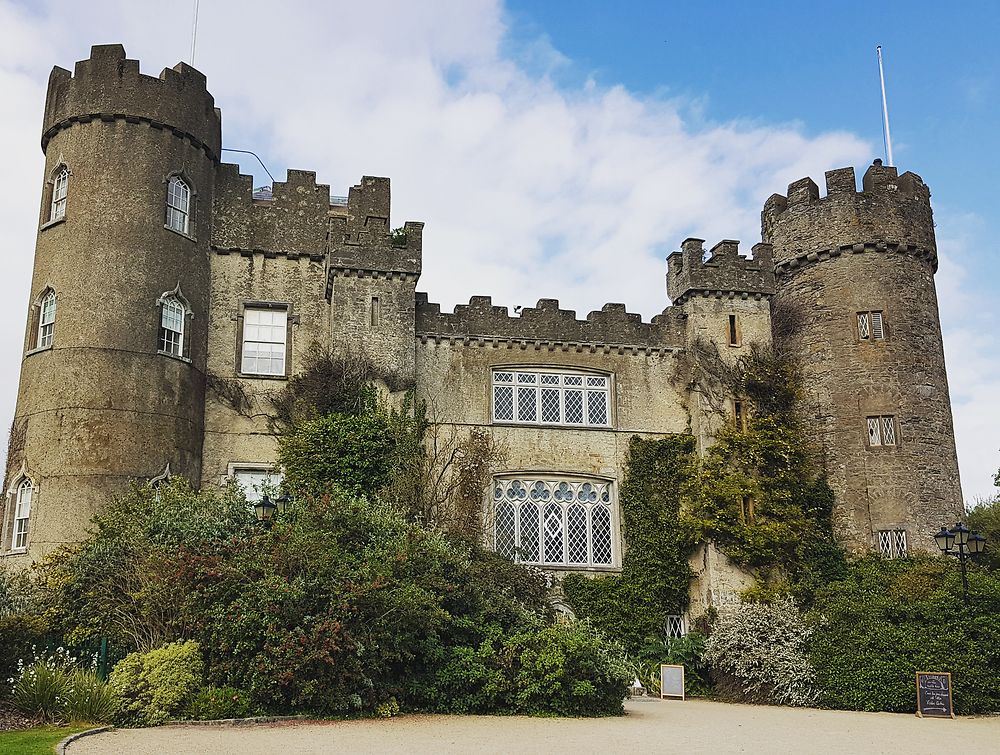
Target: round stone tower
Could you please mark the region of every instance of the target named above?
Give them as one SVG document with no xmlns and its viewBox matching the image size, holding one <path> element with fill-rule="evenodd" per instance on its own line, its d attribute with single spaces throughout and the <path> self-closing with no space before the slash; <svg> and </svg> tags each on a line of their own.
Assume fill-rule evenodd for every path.
<svg viewBox="0 0 1000 755">
<path fill-rule="evenodd" d="M 817 185 L 808 177 L 789 185 L 787 197 L 773 194 L 762 212 L 763 241 L 773 245 L 776 279 L 773 320 L 775 344 L 797 355 L 803 368 L 807 428 L 820 450 L 836 499 L 834 518 L 839 537 L 852 551 L 879 550 L 888 556 L 933 548 L 932 534 L 961 515 L 962 501 L 934 278 L 937 256 L 929 190 L 920 177 L 910 172 L 900 175 L 877 160 L 865 173 L 862 192 L 857 192 L 853 167 L 826 172 L 827 196 L 820 198 Z"/>
<path fill-rule="evenodd" d="M 37 557 L 58 544 L 78 539 L 90 517 L 131 479 L 151 479 L 168 470 L 196 481 L 200 479 L 209 296 L 209 245 L 215 171 L 221 146 L 221 119 L 201 73 L 183 63 L 154 77 L 140 74 L 138 61 L 127 59 L 121 45 L 93 46 L 90 59 L 77 62 L 74 73 L 55 67 L 49 81 L 41 144 L 45 157 L 42 207 L 35 255 L 27 333 L 6 480 L 3 549 Z M 31 494 L 27 538 L 17 537 L 17 500 L 21 486 Z M 165 334 L 160 327 L 168 321 L 175 332 Z"/>
</svg>

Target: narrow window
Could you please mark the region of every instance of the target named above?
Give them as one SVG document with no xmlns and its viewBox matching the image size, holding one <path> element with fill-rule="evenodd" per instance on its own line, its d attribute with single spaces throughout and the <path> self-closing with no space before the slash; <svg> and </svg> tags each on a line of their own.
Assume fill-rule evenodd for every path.
<svg viewBox="0 0 1000 755">
<path fill-rule="evenodd" d="M 739 343 L 737 325 L 737 318 L 735 314 L 730 314 L 728 319 L 729 323 L 728 322 L 729 345 L 738 347 Z"/>
<path fill-rule="evenodd" d="M 883 316 L 881 311 L 872 311 L 871 316 L 872 327 L 871 330 L 873 340 L 884 340 Z"/>
<path fill-rule="evenodd" d="M 745 428 L 745 421 L 743 403 L 741 400 L 734 400 L 734 422 L 736 430 L 742 432 Z"/>
<path fill-rule="evenodd" d="M 743 522 L 748 523 L 754 521 L 755 513 L 754 498 L 750 495 L 744 495 L 741 500 L 741 518 Z"/>
<path fill-rule="evenodd" d="M 166 210 L 166 226 L 172 230 L 185 234 L 189 233 L 189 222 L 191 193 L 188 184 L 178 176 L 172 176 L 168 183 Z"/>
<path fill-rule="evenodd" d="M 241 372 L 245 374 L 280 376 L 285 375 L 286 363 L 287 311 L 283 308 L 255 308 L 247 307 L 244 312 Z"/>
<path fill-rule="evenodd" d="M 36 348 L 45 348 L 51 346 L 53 341 L 57 302 L 55 292 L 49 289 L 43 297 L 40 303 L 37 338 L 36 343 Z"/>
<path fill-rule="evenodd" d="M 31 505 L 33 493 L 33 486 L 30 480 L 25 479 L 20 484 L 17 490 L 11 546 L 14 549 L 23 549 L 27 546 Z"/>
<path fill-rule="evenodd" d="M 883 558 L 905 558 L 907 555 L 907 543 L 905 530 L 899 529 L 893 530 L 881 530 L 877 532 L 879 550 Z"/>
<path fill-rule="evenodd" d="M 65 218 L 68 190 L 68 181 L 69 171 L 65 166 L 61 166 L 57 171 L 53 179 L 49 219 L 50 222 Z"/>
<path fill-rule="evenodd" d="M 868 340 L 871 334 L 870 323 L 870 313 L 866 312 L 860 312 L 857 314 L 858 322 L 858 335 L 860 340 Z"/>
<path fill-rule="evenodd" d="M 186 311 L 184 306 L 176 296 L 169 296 L 161 301 L 161 322 L 159 332 L 159 341 L 158 348 L 160 352 L 176 356 L 182 356 L 184 345 L 184 331 Z"/>
<path fill-rule="evenodd" d="M 370 325 L 374 328 L 379 326 L 380 322 L 380 301 L 378 296 L 371 297 L 370 312 Z"/>
<path fill-rule="evenodd" d="M 881 446 L 896 446 L 896 436 L 895 417 L 890 415 L 884 415 L 882 416 L 869 416 L 866 421 L 867 425 L 868 441 L 868 445 L 872 447 Z"/>
<path fill-rule="evenodd" d="M 885 334 L 883 318 L 883 313 L 880 311 L 857 312 L 858 334 L 859 340 L 868 340 L 879 341 L 885 339 Z"/>
</svg>

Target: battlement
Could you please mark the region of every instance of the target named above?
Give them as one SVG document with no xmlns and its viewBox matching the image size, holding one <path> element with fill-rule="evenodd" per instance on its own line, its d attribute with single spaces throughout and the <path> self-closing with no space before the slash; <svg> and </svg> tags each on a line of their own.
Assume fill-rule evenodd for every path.
<svg viewBox="0 0 1000 755">
<path fill-rule="evenodd" d="M 608 303 L 601 310 L 590 312 L 585 320 L 577 320 L 575 311 L 560 309 L 558 299 L 540 299 L 535 307 L 524 308 L 518 317 L 509 316 L 507 307 L 493 305 L 490 296 L 472 296 L 468 305 L 457 305 L 453 313 L 442 313 L 439 304 L 429 302 L 427 294 L 418 292 L 416 296 L 416 334 L 420 336 L 557 343 L 595 344 L 665 349 L 682 348 L 684 341 L 684 326 L 679 314 L 670 307 L 650 322 L 643 322 L 640 315 L 627 312 L 624 304 Z"/>
<path fill-rule="evenodd" d="M 910 172 L 899 175 L 895 167 L 885 166 L 877 159 L 864 173 L 861 192 L 857 190 L 855 172 L 850 166 L 825 173 L 826 195 L 821 197 L 817 184 L 809 177 L 790 183 L 786 195 L 774 194 L 766 201 L 762 214 L 762 235 L 765 241 L 774 244 L 776 261 L 781 262 L 802 253 L 809 253 L 836 246 L 875 242 L 890 242 L 919 247 L 934 252 L 935 248 L 929 188 L 917 174 Z"/>
<path fill-rule="evenodd" d="M 709 258 L 705 260 L 704 239 L 688 238 L 681 244 L 681 251 L 674 252 L 668 257 L 667 288 L 668 296 L 675 305 L 680 305 L 693 295 L 702 294 L 760 298 L 774 295 L 774 281 L 772 249 L 769 244 L 759 243 L 752 248 L 752 259 L 739 255 L 739 241 L 724 239 L 711 248 Z"/>
<path fill-rule="evenodd" d="M 158 78 L 139 73 L 139 60 L 127 59 L 124 47 L 119 44 L 93 46 L 89 58 L 76 63 L 73 73 L 57 66 L 50 73 L 43 123 L 42 147 L 43 151 L 54 134 L 75 122 L 122 119 L 127 122 L 145 122 L 156 128 L 168 129 L 204 148 L 213 160 L 218 161 L 221 147 L 221 114 L 207 88 L 205 74 L 183 62 L 163 70 Z"/>
<path fill-rule="evenodd" d="M 390 208 L 391 202 L 390 179 L 381 177 L 364 176 L 359 184 L 351 187 L 348 195 L 347 212 L 330 218 L 331 268 L 341 268 L 404 273 L 420 275 L 422 262 L 422 222 L 406 221 L 402 228 L 402 233 L 393 234 L 390 224 Z"/>
</svg>

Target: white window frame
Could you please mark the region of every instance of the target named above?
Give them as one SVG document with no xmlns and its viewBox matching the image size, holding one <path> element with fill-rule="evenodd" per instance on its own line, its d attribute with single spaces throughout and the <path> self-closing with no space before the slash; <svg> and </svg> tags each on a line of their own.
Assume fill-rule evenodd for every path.
<svg viewBox="0 0 1000 755">
<path fill-rule="evenodd" d="M 871 415 L 866 417 L 867 442 L 869 447 L 894 447 L 898 445 L 898 435 L 895 415 Z"/>
<path fill-rule="evenodd" d="M 57 309 L 57 297 L 55 291 L 49 287 L 39 301 L 38 327 L 36 338 L 36 348 L 46 348 L 52 345 L 54 338 L 54 327 Z"/>
<path fill-rule="evenodd" d="M 666 616 L 664 624 L 664 633 L 667 638 L 675 639 L 683 637 L 688 634 L 688 625 L 687 616 L 683 614 L 680 615 L 672 614 Z"/>
<path fill-rule="evenodd" d="M 240 374 L 273 377 L 283 377 L 287 374 L 289 310 L 287 306 L 245 304 L 243 312 L 242 337 L 240 355 Z M 280 369 L 274 369 L 275 360 L 280 360 Z M 261 360 L 266 361 L 266 369 L 261 369 Z M 275 322 L 275 318 L 280 318 L 280 322 Z M 276 340 L 276 335 L 280 335 L 280 340 Z"/>
<path fill-rule="evenodd" d="M 170 294 L 160 299 L 160 322 L 158 338 L 158 352 L 172 356 L 179 357 L 184 356 L 185 324 L 188 312 L 183 302 L 177 296 Z"/>
<path fill-rule="evenodd" d="M 887 529 L 876 531 L 879 550 L 883 558 L 891 559 L 907 557 L 908 553 L 906 531 L 903 529 Z"/>
<path fill-rule="evenodd" d="M 53 178 L 48 222 L 55 222 L 65 218 L 68 193 L 68 183 L 69 169 L 64 165 L 57 168 Z"/>
<path fill-rule="evenodd" d="M 10 545 L 11 551 L 23 551 L 27 549 L 30 530 L 30 523 L 31 507 L 34 497 L 35 487 L 30 478 L 24 477 L 19 483 L 15 490 Z"/>
<path fill-rule="evenodd" d="M 266 489 L 277 495 L 283 481 L 283 477 L 273 464 L 253 462 L 233 462 L 228 465 L 227 478 L 234 480 L 244 493 L 248 502 L 253 504 L 260 500 Z M 241 479 L 246 477 L 260 478 L 260 483 L 252 483 L 252 488 L 248 488 Z"/>
<path fill-rule="evenodd" d="M 493 531 L 492 546 L 497 553 L 516 562 L 557 569 L 612 569 L 619 565 L 619 548 L 614 483 L 605 478 L 549 473 L 502 474 L 493 478 L 492 490 Z M 573 535 L 571 529 L 583 525 L 583 538 Z M 586 551 L 586 557 L 580 557 L 581 545 Z"/>
<path fill-rule="evenodd" d="M 495 424 L 528 424 L 544 426 L 610 428 L 612 424 L 612 376 L 605 373 L 571 370 L 562 367 L 492 367 L 491 372 L 491 417 Z M 567 398 L 574 394 L 580 394 L 581 422 L 567 421 Z M 543 402 L 543 395 L 557 393 L 558 409 L 558 419 L 543 418 L 543 414 L 549 410 Z M 603 396 L 604 421 L 595 421 L 592 417 L 591 396 Z M 503 416 L 502 410 L 509 394 L 511 405 L 511 416 Z"/>
<path fill-rule="evenodd" d="M 167 184 L 166 213 L 165 225 L 169 229 L 185 235 L 189 235 L 192 195 L 193 193 L 189 184 L 180 176 L 174 175 L 169 178 Z"/>
</svg>

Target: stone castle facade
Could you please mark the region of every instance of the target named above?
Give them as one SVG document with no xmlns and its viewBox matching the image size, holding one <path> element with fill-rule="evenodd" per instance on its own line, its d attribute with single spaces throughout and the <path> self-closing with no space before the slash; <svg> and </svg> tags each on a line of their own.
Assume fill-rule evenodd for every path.
<svg viewBox="0 0 1000 755">
<path fill-rule="evenodd" d="M 180 474 L 200 486 L 217 486 L 233 475 L 251 486 L 271 471 L 277 445 L 266 416 L 236 408 L 221 386 L 258 396 L 284 384 L 312 347 L 365 356 L 428 402 L 434 423 L 458 435 L 485 428 L 508 447 L 507 467 L 484 496 L 494 511 L 496 548 L 555 569 L 615 570 L 622 554 L 616 496 L 630 436 L 693 432 L 703 450 L 723 424 L 742 421 L 742 403 L 681 368 L 706 351 L 732 365 L 754 343 L 780 342 L 803 357 L 808 423 L 836 493 L 836 530 L 850 548 L 894 555 L 931 546 L 930 535 L 960 514 L 962 503 L 934 280 L 937 258 L 928 189 L 919 177 L 874 161 L 858 192 L 852 167 L 826 173 L 826 196 L 807 178 L 768 199 L 762 215 L 763 241 L 742 257 L 735 241 L 721 241 L 706 254 L 702 241 L 688 238 L 667 261 L 667 291 L 673 304 L 648 322 L 611 303 L 581 319 L 547 299 L 515 316 L 480 295 L 447 314 L 416 289 L 421 270 L 423 223 L 406 222 L 401 233 L 391 231 L 389 179 L 364 177 L 343 202 L 309 172 L 289 170 L 286 181 L 259 192 L 237 166 L 221 162 L 221 116 L 200 72 L 183 63 L 150 78 L 120 45 L 103 45 L 69 71 L 54 67 L 49 83 L 41 142 L 46 160 L 30 305 L 3 500 L 2 552 L 22 561 L 79 538 L 101 502 L 133 480 Z M 702 602 L 725 589 L 723 576 L 703 570 Z M 705 550 L 702 566 L 719 556 Z"/>
</svg>

